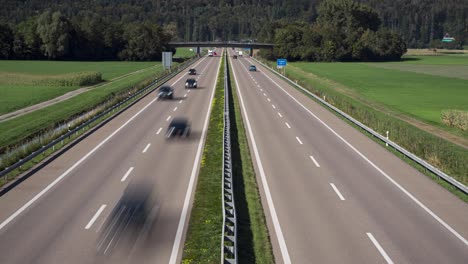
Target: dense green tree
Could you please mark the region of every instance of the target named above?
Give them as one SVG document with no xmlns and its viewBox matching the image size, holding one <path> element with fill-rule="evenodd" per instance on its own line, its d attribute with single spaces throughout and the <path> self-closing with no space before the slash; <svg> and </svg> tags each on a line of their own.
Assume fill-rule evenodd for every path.
<svg viewBox="0 0 468 264">
<path fill-rule="evenodd" d="M 50 59 L 62 58 L 69 55 L 70 51 L 71 41 L 73 28 L 69 20 L 60 12 L 54 12 L 46 11 L 38 17 L 37 24 L 37 31 L 39 35 L 42 42 L 41 49 L 44 55 Z"/>
<path fill-rule="evenodd" d="M 0 59 L 8 59 L 12 56 L 13 52 L 13 32 L 11 28 L 6 24 L 0 24 Z"/>
<path fill-rule="evenodd" d="M 162 51 L 168 50 L 167 44 L 170 38 L 169 34 L 165 32 L 162 28 L 156 25 L 148 23 L 134 23 L 127 26 L 123 35 L 125 42 L 125 48 L 120 52 L 119 57 L 124 60 L 160 60 L 162 55 Z"/>
</svg>

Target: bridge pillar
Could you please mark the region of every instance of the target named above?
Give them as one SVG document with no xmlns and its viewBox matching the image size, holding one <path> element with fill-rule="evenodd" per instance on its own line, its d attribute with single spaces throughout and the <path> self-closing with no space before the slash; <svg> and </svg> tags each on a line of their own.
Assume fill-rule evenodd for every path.
<svg viewBox="0 0 468 264">
<path fill-rule="evenodd" d="M 197 56 L 200 56 L 200 47 L 196 47 L 196 50 Z"/>
<path fill-rule="evenodd" d="M 253 48 L 250 48 L 249 54 L 251 58 L 253 55 Z"/>
</svg>

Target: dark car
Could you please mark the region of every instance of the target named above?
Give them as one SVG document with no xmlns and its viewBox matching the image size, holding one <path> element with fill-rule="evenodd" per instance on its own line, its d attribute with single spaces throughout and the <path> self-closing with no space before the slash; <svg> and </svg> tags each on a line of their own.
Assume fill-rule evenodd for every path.
<svg viewBox="0 0 468 264">
<path fill-rule="evenodd" d="M 173 99 L 173 88 L 169 86 L 164 86 L 160 88 L 157 95 L 157 99 Z"/>
<path fill-rule="evenodd" d="M 249 70 L 250 71 L 256 71 L 257 70 L 255 65 L 250 65 Z"/>
<path fill-rule="evenodd" d="M 188 74 L 191 75 L 196 75 L 196 69 L 192 69 L 194 68 L 190 69 L 189 68 Z"/>
<path fill-rule="evenodd" d="M 185 118 L 174 118 L 169 125 L 167 130 L 166 133 L 166 138 L 181 137 L 188 137 L 190 134 L 190 125 L 189 121 Z"/>
<path fill-rule="evenodd" d="M 187 79 L 185 85 L 186 90 L 188 88 L 197 88 L 197 81 L 195 79 L 191 78 L 189 79 Z"/>
<path fill-rule="evenodd" d="M 237 55 L 233 55 L 233 59 L 237 59 Z"/>
</svg>

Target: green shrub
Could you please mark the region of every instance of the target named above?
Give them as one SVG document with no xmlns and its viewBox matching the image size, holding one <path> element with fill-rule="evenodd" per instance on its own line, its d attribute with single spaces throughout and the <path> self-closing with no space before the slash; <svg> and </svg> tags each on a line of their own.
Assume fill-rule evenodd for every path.
<svg viewBox="0 0 468 264">
<path fill-rule="evenodd" d="M 99 72 L 80 72 L 78 73 L 65 74 L 60 76 L 46 77 L 35 81 L 34 85 L 55 86 L 79 86 L 92 85 L 97 83 L 102 82 L 102 74 Z"/>
</svg>

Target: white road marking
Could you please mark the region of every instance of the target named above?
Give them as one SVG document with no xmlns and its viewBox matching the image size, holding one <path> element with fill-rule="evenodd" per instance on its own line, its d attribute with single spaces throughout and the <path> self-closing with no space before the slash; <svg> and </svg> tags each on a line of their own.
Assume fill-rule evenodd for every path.
<svg viewBox="0 0 468 264">
<path fill-rule="evenodd" d="M 142 152 L 142 153 L 146 153 L 148 149 L 151 145 L 152 144 L 148 143 Z"/>
<path fill-rule="evenodd" d="M 468 240 L 461 235 L 448 224 L 444 221 L 437 215 L 397 182 L 391 177 L 370 160 L 350 143 L 346 140 L 311 111 L 307 108 L 301 103 L 293 96 L 283 88 L 270 77 L 262 71 L 262 75 L 263 74 L 269 79 L 279 88 L 313 117 L 329 130 L 332 133 L 362 158 L 373 167 L 382 175 L 399 189 L 421 208 L 425 211 L 432 217 L 436 220 L 450 232 L 467 246 L 468 246 Z"/>
<path fill-rule="evenodd" d="M 312 161 L 313 161 L 316 166 L 316 167 L 320 167 L 319 163 L 317 162 L 313 156 L 309 156 Z"/>
<path fill-rule="evenodd" d="M 159 135 L 162 130 L 162 127 L 160 127 L 156 133 L 156 135 Z"/>
<path fill-rule="evenodd" d="M 330 184 L 340 199 L 340 200 L 344 201 L 345 199 L 341 193 L 336 186 L 332 183 L 330 183 Z"/>
<path fill-rule="evenodd" d="M 268 96 L 264 93 L 263 94 L 264 96 Z"/>
<path fill-rule="evenodd" d="M 281 113 L 279 112 L 276 113 L 280 116 L 278 117 L 283 117 Z"/>
<path fill-rule="evenodd" d="M 259 88 L 262 86 L 258 85 L 256 86 Z"/>
<path fill-rule="evenodd" d="M 119 132 L 144 111 L 152 104 L 157 100 L 156 98 L 152 100 L 134 115 L 118 128 L 107 137 L 103 140 L 90 151 L 79 160 L 70 167 L 40 192 L 25 204 L 17 210 L 5 220 L 0 224 L 0 230 L 1 230 L 29 207 L 51 189 L 59 182 L 64 178 L 69 175 L 69 173 L 82 163 L 89 157 L 93 154 L 108 141 Z M 172 86 L 182 79 L 186 74 L 182 74 L 172 85 Z M 203 58 L 194 66 L 196 66 L 207 58 Z"/>
<path fill-rule="evenodd" d="M 179 107 L 176 107 L 172 110 L 175 112 L 178 108 Z"/>
<path fill-rule="evenodd" d="M 263 92 L 263 89 L 261 89 L 259 90 Z"/>
<path fill-rule="evenodd" d="M 300 138 L 296 136 L 297 141 L 302 145 L 304 143 L 299 139 Z"/>
<path fill-rule="evenodd" d="M 211 111 L 211 108 L 215 92 L 216 81 L 213 86 L 213 90 L 211 95 L 210 102 L 208 105 L 208 110 L 205 119 L 201 139 L 197 151 L 192 170 L 189 183 L 184 201 L 184 203 L 177 230 L 173 245 L 170 259 L 168 264 L 176 264 L 177 260 L 184 228 L 189 209 L 190 201 L 195 183 L 197 173 L 203 146 L 204 139 L 206 138 L 206 133 L 209 119 Z M 216 76 L 220 75 L 219 74 L 221 63 L 220 59 Z"/>
<path fill-rule="evenodd" d="M 87 230 L 91 228 L 91 227 L 106 207 L 106 204 L 103 204 L 98 210 L 88 223 L 85 228 L 86 230 L 87 228 Z"/>
<path fill-rule="evenodd" d="M 291 127 L 286 121 L 285 124 L 288 128 L 292 128 Z"/>
<path fill-rule="evenodd" d="M 191 91 L 192 90 L 188 90 L 187 93 L 190 93 Z"/>
<path fill-rule="evenodd" d="M 168 116 L 166 120 L 167 121 L 169 121 L 171 118 L 171 116 Z"/>
<path fill-rule="evenodd" d="M 272 102 L 271 101 L 268 97 L 267 100 L 268 102 Z"/>
<path fill-rule="evenodd" d="M 272 104 L 272 106 L 275 110 L 276 108 L 276 106 Z"/>
<path fill-rule="evenodd" d="M 388 264 L 393 264 L 393 262 L 384 250 L 380 245 L 378 242 L 371 233 L 368 232 L 367 235 L 374 245 L 378 250 L 380 253 L 384 258 Z"/>
<path fill-rule="evenodd" d="M 183 96 L 186 97 L 187 97 L 187 93 Z"/>
<path fill-rule="evenodd" d="M 279 244 L 282 257 L 285 264 L 291 264 L 291 261 L 287 247 L 283 234 L 276 211 L 266 177 L 255 139 L 250 123 L 247 111 L 246 110 L 239 84 L 236 76 L 236 72 L 233 67 L 233 74 L 235 81 L 237 87 L 238 87 L 237 91 L 240 99 L 242 110 L 245 115 L 245 119 L 247 127 L 252 144 L 256 162 L 258 166 L 262 183 L 267 201 L 268 206 L 277 238 Z"/>
<path fill-rule="evenodd" d="M 134 168 L 135 167 L 130 167 L 123 177 L 122 176 L 121 182 L 124 182 L 133 170 Z"/>
<path fill-rule="evenodd" d="M 180 100 L 179 103 L 180 104 L 184 101 L 182 100 Z"/>
</svg>

